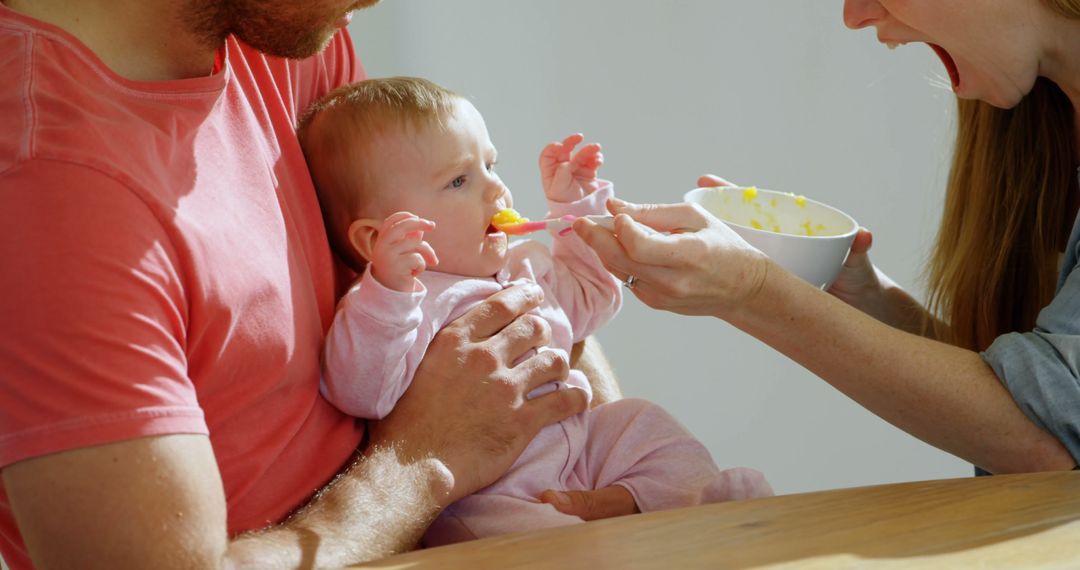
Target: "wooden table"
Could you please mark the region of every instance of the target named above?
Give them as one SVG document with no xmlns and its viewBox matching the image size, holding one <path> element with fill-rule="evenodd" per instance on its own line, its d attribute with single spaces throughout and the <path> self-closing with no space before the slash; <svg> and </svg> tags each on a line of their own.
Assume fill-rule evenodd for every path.
<svg viewBox="0 0 1080 570">
<path fill-rule="evenodd" d="M 1080 568 L 1080 471 L 907 483 L 783 496 L 617 518 L 526 534 L 516 534 L 399 555 L 356 568 L 410 569 L 493 568 L 619 569 L 820 568 Z"/>
</svg>

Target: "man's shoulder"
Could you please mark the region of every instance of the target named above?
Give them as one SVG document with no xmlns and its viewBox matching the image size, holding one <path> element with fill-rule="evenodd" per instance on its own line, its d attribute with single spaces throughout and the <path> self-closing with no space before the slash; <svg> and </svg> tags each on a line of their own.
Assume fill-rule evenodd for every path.
<svg viewBox="0 0 1080 570">
<path fill-rule="evenodd" d="M 253 138 L 291 138 L 296 117 L 311 101 L 361 73 L 346 32 L 340 32 L 323 52 L 305 60 L 285 60 L 267 56 L 230 37 L 221 51 L 225 65 L 211 76 L 173 81 L 139 81 L 124 79 L 105 66 L 86 46 L 62 30 L 0 8 L 0 73 L 6 79 L 0 87 L 0 131 L 6 134 L 0 142 L 0 173 L 23 161 L 42 158 L 83 165 L 125 179 L 156 186 L 168 186 L 167 174 L 186 167 L 182 163 L 196 158 L 189 151 L 205 140 L 206 131 L 240 136 L 254 144 Z M 246 121 L 248 129 L 228 126 Z M 266 149 L 281 145 L 267 139 Z"/>
<path fill-rule="evenodd" d="M 0 131 L 6 134 L 0 138 L 0 172 L 7 170 L 21 158 L 25 158 L 29 153 L 28 142 L 28 131 L 32 110 L 26 97 L 24 87 L 28 85 L 32 47 L 32 31 L 13 17 L 11 11 L 0 8 L 0 71 L 0 76 L 4 77 L 4 88 L 0 88 Z"/>
<path fill-rule="evenodd" d="M 58 28 L 26 18 L 5 9 L 0 15 L 0 73 L 6 80 L 0 87 L 0 128 L 6 135 L 0 145 L 0 173 L 22 162 L 41 159 L 80 165 L 123 179 L 127 165 L 150 164 L 153 160 L 139 160 L 139 156 L 152 156 L 159 159 L 168 152 L 162 145 L 183 137 L 185 125 L 193 123 L 191 115 L 199 107 L 211 109 L 224 87 L 223 78 L 202 78 L 198 81 L 154 82 L 128 80 L 111 71 L 93 52 L 74 37 Z"/>
</svg>

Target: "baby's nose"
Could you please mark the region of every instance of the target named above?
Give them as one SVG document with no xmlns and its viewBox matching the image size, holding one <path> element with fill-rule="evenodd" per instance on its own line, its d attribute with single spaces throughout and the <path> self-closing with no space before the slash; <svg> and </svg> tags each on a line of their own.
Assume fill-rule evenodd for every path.
<svg viewBox="0 0 1080 570">
<path fill-rule="evenodd" d="M 487 199 L 492 202 L 495 202 L 509 197 L 509 189 L 500 181 L 493 181 L 488 189 L 487 195 Z"/>
</svg>

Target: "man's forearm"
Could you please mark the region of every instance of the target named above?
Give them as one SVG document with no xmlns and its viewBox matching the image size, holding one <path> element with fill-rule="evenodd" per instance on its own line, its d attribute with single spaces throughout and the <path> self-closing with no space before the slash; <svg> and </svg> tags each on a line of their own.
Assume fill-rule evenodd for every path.
<svg viewBox="0 0 1080 570">
<path fill-rule="evenodd" d="M 281 525 L 239 536 L 229 544 L 227 568 L 310 568 L 337 567 L 381 558 L 412 549 L 417 545 L 424 532 L 441 510 L 439 499 L 449 487 L 449 473 L 434 459 L 403 463 L 394 451 L 387 449 L 370 449 L 355 464 L 315 497 L 310 503 Z"/>
<path fill-rule="evenodd" d="M 591 404 L 594 407 L 604 403 L 619 400 L 622 396 L 613 369 L 601 350 L 600 343 L 592 335 L 572 347 L 570 366 L 585 373 L 593 392 L 593 398 Z"/>
<path fill-rule="evenodd" d="M 37 568 L 153 568 L 260 569 L 337 567 L 382 557 L 413 548 L 430 522 L 451 499 L 454 478 L 441 462 L 426 458 L 425 447 L 406 455 L 385 447 L 370 447 L 360 459 L 291 518 L 271 528 L 230 539 L 227 535 L 227 502 L 209 439 L 199 434 L 176 434 L 132 439 L 45 455 L 6 466 L 0 472 L 29 555 Z"/>
</svg>

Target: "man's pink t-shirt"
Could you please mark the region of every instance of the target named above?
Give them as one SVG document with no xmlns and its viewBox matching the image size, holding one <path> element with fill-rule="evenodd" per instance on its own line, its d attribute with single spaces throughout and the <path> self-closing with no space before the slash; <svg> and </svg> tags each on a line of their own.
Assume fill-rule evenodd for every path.
<svg viewBox="0 0 1080 570">
<path fill-rule="evenodd" d="M 299 114 L 314 100 L 341 84 L 362 78 L 348 34 L 342 30 L 321 55 L 299 62 L 265 56 L 231 38 L 219 53 L 220 68 L 211 76 L 180 81 L 138 82 L 119 77 L 73 36 L 0 6 L 0 290 L 0 467 L 47 454 L 139 437 L 166 434 L 208 434 L 224 481 L 231 534 L 279 521 L 340 471 L 362 439 L 363 427 L 319 396 L 319 346 L 332 318 L 335 299 L 332 261 L 314 189 L 293 129 Z M 14 570 L 31 566 L 0 483 L 0 551 Z"/>
</svg>

